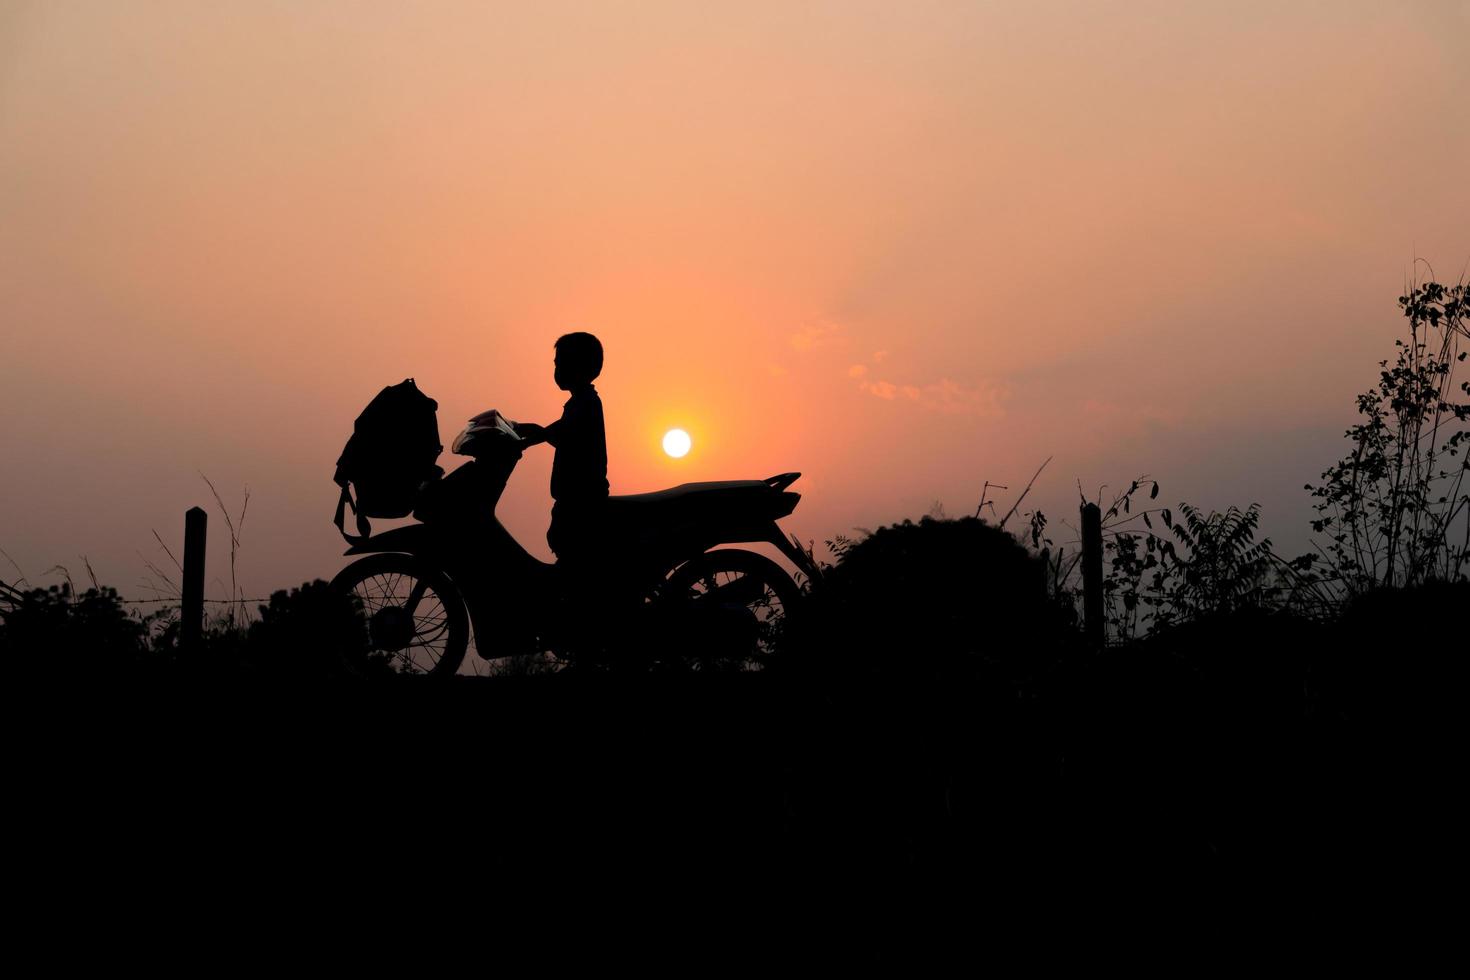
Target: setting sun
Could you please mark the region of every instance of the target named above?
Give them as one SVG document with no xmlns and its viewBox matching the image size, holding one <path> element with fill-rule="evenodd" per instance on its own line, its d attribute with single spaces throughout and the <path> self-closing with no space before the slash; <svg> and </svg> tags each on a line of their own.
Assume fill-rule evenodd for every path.
<svg viewBox="0 0 1470 980">
<path fill-rule="evenodd" d="M 665 434 L 662 444 L 664 450 L 670 457 L 681 458 L 689 452 L 692 444 L 690 436 L 683 429 L 672 429 Z"/>
</svg>

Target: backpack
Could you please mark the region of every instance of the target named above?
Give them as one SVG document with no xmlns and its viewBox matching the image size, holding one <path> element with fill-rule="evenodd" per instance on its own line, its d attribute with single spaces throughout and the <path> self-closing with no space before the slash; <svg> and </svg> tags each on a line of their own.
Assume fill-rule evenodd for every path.
<svg viewBox="0 0 1470 980">
<path fill-rule="evenodd" d="M 384 388 L 365 408 L 354 423 L 354 430 L 337 462 L 334 481 L 342 488 L 333 522 L 349 544 L 356 544 L 372 534 L 368 517 L 398 518 L 410 515 L 423 488 L 443 476 L 444 471 L 434 463 L 442 451 L 437 424 L 437 402 L 420 391 L 412 378 Z M 354 538 L 344 530 L 345 509 L 350 506 L 354 512 L 360 537 Z M 350 493 L 349 484 L 356 490 L 356 501 Z"/>
</svg>

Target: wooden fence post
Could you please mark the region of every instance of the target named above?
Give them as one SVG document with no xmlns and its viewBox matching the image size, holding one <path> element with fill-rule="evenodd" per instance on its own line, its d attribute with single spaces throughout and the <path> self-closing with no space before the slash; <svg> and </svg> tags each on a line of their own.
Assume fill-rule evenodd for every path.
<svg viewBox="0 0 1470 980">
<path fill-rule="evenodd" d="M 197 651 L 203 624 L 203 598 L 207 519 L 207 513 L 197 505 L 186 512 L 180 638 L 180 649 L 189 652 Z"/>
<path fill-rule="evenodd" d="M 1094 649 L 1101 649 L 1104 643 L 1104 605 L 1102 584 L 1103 578 L 1103 554 L 1100 507 L 1093 503 L 1085 503 L 1081 509 L 1083 583 L 1084 591 L 1084 626 L 1087 642 Z"/>
</svg>

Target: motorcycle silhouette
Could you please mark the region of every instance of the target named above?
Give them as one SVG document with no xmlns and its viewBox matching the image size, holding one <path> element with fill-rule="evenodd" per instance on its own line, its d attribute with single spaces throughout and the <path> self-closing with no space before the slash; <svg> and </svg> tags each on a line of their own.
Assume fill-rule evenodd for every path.
<svg viewBox="0 0 1470 980">
<path fill-rule="evenodd" d="M 546 652 L 579 655 L 602 625 L 568 593 L 561 568 L 531 556 L 495 518 L 495 507 L 523 451 L 512 425 L 492 411 L 474 418 L 452 443 L 452 452 L 472 459 L 445 477 L 426 485 L 413 515 L 418 522 L 360 540 L 344 554 L 364 556 L 335 575 L 331 586 L 360 602 L 372 651 L 387 656 L 399 672 L 444 677 L 461 670 L 472 629 L 478 655 L 485 660 Z M 694 483 L 652 493 L 609 497 L 606 506 L 606 592 L 629 613 L 616 621 L 638 635 L 620 641 L 667 660 L 759 670 L 768 664 L 777 634 L 801 601 L 801 590 L 777 563 L 758 553 L 718 544 L 770 542 L 809 579 L 820 574 L 807 554 L 788 539 L 775 522 L 792 513 L 801 496 L 787 489 L 801 474 L 787 473 L 760 480 Z"/>
</svg>

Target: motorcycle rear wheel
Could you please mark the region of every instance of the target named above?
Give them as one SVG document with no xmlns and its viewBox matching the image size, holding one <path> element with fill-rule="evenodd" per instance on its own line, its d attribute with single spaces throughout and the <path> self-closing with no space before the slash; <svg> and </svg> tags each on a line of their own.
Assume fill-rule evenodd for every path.
<svg viewBox="0 0 1470 980">
<path fill-rule="evenodd" d="M 801 590 L 779 565 L 762 555 L 738 549 L 719 549 L 701 554 L 677 568 L 664 583 L 664 597 L 672 601 L 719 600 L 719 593 L 733 593 L 730 599 L 719 604 L 730 608 L 746 610 L 755 619 L 753 639 L 748 648 L 711 657 L 692 654 L 685 658 L 694 669 L 761 670 L 771 667 L 781 634 L 793 616 L 798 615 L 802 598 Z"/>
<path fill-rule="evenodd" d="M 468 644 L 469 626 L 466 608 L 460 592 L 444 574 L 411 555 L 386 553 L 367 556 L 346 567 L 333 578 L 331 587 L 354 599 L 366 620 L 371 653 L 386 657 L 395 673 L 446 678 L 454 675 L 461 665 Z"/>
</svg>

